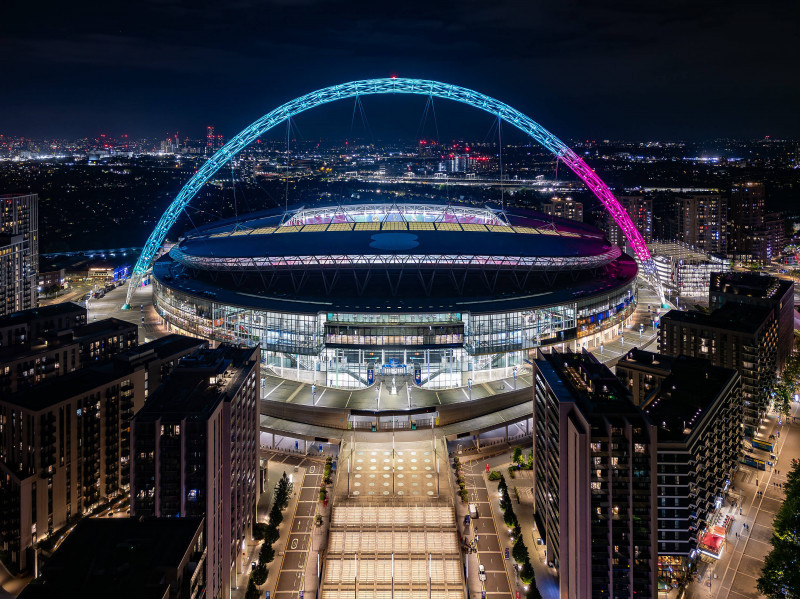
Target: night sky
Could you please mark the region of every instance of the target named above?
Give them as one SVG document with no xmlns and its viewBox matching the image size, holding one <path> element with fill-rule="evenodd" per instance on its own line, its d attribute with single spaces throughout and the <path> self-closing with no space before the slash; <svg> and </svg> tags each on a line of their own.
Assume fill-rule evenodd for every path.
<svg viewBox="0 0 800 599">
<path fill-rule="evenodd" d="M 168 132 L 200 138 L 209 123 L 228 137 L 284 101 L 321 87 L 355 79 L 394 75 L 437 79 L 470 87 L 510 103 L 565 139 L 707 139 L 715 137 L 800 138 L 800 17 L 798 0 L 693 0 L 584 2 L 488 0 L 377 2 L 322 0 L 230 0 L 226 2 L 167 0 L 44 2 L 5 0 L 0 7 L 0 133 L 9 135 L 75 137 L 128 133 L 132 136 L 160 136 Z M 363 101 L 373 135 L 416 134 L 424 100 Z M 326 112 L 298 125 L 306 138 L 348 136 L 353 104 Z M 485 131 L 488 121 L 461 122 L 448 103 L 435 104 L 447 136 Z"/>
</svg>

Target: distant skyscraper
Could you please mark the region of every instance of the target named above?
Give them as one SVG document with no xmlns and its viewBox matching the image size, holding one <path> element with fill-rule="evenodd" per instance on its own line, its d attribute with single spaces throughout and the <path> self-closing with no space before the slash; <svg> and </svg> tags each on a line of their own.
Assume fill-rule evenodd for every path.
<svg viewBox="0 0 800 599">
<path fill-rule="evenodd" d="M 38 194 L 0 195 L 0 316 L 36 307 L 38 303 Z"/>
<path fill-rule="evenodd" d="M 214 126 L 207 126 L 206 144 L 205 153 L 208 154 L 212 154 L 216 145 L 216 141 L 215 130 Z"/>
<path fill-rule="evenodd" d="M 721 194 L 704 194 L 679 197 L 677 201 L 679 232 L 679 240 L 697 249 L 710 253 L 727 254 L 727 201 Z"/>
<path fill-rule="evenodd" d="M 759 235 L 763 233 L 765 206 L 765 191 L 763 183 L 757 182 L 745 182 L 736 184 L 732 187 L 730 205 L 731 231 L 731 252 L 737 258 L 744 260 L 761 260 L 759 249 L 760 241 Z"/>
<path fill-rule="evenodd" d="M 550 215 L 580 222 L 583 222 L 583 204 L 568 197 L 564 198 L 553 197 L 551 201 L 543 204 L 543 212 Z"/>
<path fill-rule="evenodd" d="M 762 234 L 756 236 L 759 243 L 757 245 L 758 250 L 757 254 L 760 261 L 767 263 L 777 260 L 780 256 L 786 244 L 785 235 L 786 222 L 780 213 L 767 213 L 764 218 L 764 222 Z"/>
<path fill-rule="evenodd" d="M 622 383 L 591 354 L 554 353 L 540 355 L 533 363 L 534 385 L 533 417 L 534 433 L 534 515 L 538 529 L 546 544 L 548 561 L 557 571 L 560 597 L 575 599 L 598 597 L 655 597 L 656 591 L 656 429 L 635 405 Z"/>
</svg>

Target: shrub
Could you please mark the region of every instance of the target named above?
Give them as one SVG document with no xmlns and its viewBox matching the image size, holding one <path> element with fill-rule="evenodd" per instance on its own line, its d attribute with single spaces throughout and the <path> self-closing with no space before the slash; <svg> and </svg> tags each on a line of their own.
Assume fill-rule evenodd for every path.
<svg viewBox="0 0 800 599">
<path fill-rule="evenodd" d="M 522 460 L 522 458 L 523 452 L 521 447 L 517 446 L 514 450 L 512 456 L 512 462 L 519 464 Z"/>
<path fill-rule="evenodd" d="M 251 576 L 251 580 L 258 586 L 262 585 L 266 582 L 268 575 L 268 570 L 266 566 L 262 564 L 258 564 L 252 571 Z"/>
<path fill-rule="evenodd" d="M 497 471 L 496 470 L 492 470 L 487 478 L 491 481 L 497 481 L 501 480 L 502 475 Z"/>
<path fill-rule="evenodd" d="M 324 502 L 327 497 L 327 491 L 325 487 L 321 487 L 319 491 L 319 500 L 320 502 Z"/>
<path fill-rule="evenodd" d="M 468 501 L 468 491 L 465 489 L 461 489 L 460 494 L 463 503 L 467 503 Z"/>
<path fill-rule="evenodd" d="M 508 472 L 511 479 L 514 479 L 515 476 L 514 473 L 517 468 L 515 466 L 511 466 L 508 468 Z"/>
</svg>

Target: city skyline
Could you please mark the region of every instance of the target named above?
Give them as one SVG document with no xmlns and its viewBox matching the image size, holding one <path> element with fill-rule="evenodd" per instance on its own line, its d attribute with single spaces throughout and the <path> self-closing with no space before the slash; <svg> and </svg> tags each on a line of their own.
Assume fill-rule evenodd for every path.
<svg viewBox="0 0 800 599">
<path fill-rule="evenodd" d="M 1 39 L 6 52 L 14 56 L 5 73 L 7 87 L 17 91 L 0 99 L 0 130 L 9 135 L 79 136 L 88 131 L 124 131 L 155 136 L 171 129 L 199 130 L 210 123 L 232 134 L 265 112 L 266 108 L 326 84 L 372 76 L 428 77 L 469 86 L 516 105 L 568 138 L 628 137 L 701 139 L 732 135 L 743 138 L 800 136 L 800 121 L 792 108 L 800 92 L 792 71 L 795 3 L 784 1 L 758 6 L 746 2 L 697 4 L 675 1 L 655 8 L 621 1 L 595 8 L 560 5 L 522 6 L 515 3 L 468 3 L 456 11 L 418 1 L 404 5 L 403 13 L 371 3 L 267 0 L 243 0 L 229 5 L 189 8 L 177 2 L 145 2 L 133 13 L 106 3 L 91 2 L 72 7 L 53 5 L 35 15 L 19 2 L 7 7 Z M 419 106 L 388 107 L 379 103 L 368 108 L 374 117 L 398 114 L 418 119 Z"/>
</svg>

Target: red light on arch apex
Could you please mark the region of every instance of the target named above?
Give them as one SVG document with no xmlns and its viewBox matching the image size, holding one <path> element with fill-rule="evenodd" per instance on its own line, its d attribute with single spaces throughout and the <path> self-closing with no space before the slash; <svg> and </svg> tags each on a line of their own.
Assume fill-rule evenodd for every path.
<svg viewBox="0 0 800 599">
<path fill-rule="evenodd" d="M 393 74 L 392 76 L 391 74 L 391 79 L 395 80 L 399 77 L 395 74 Z"/>
</svg>

